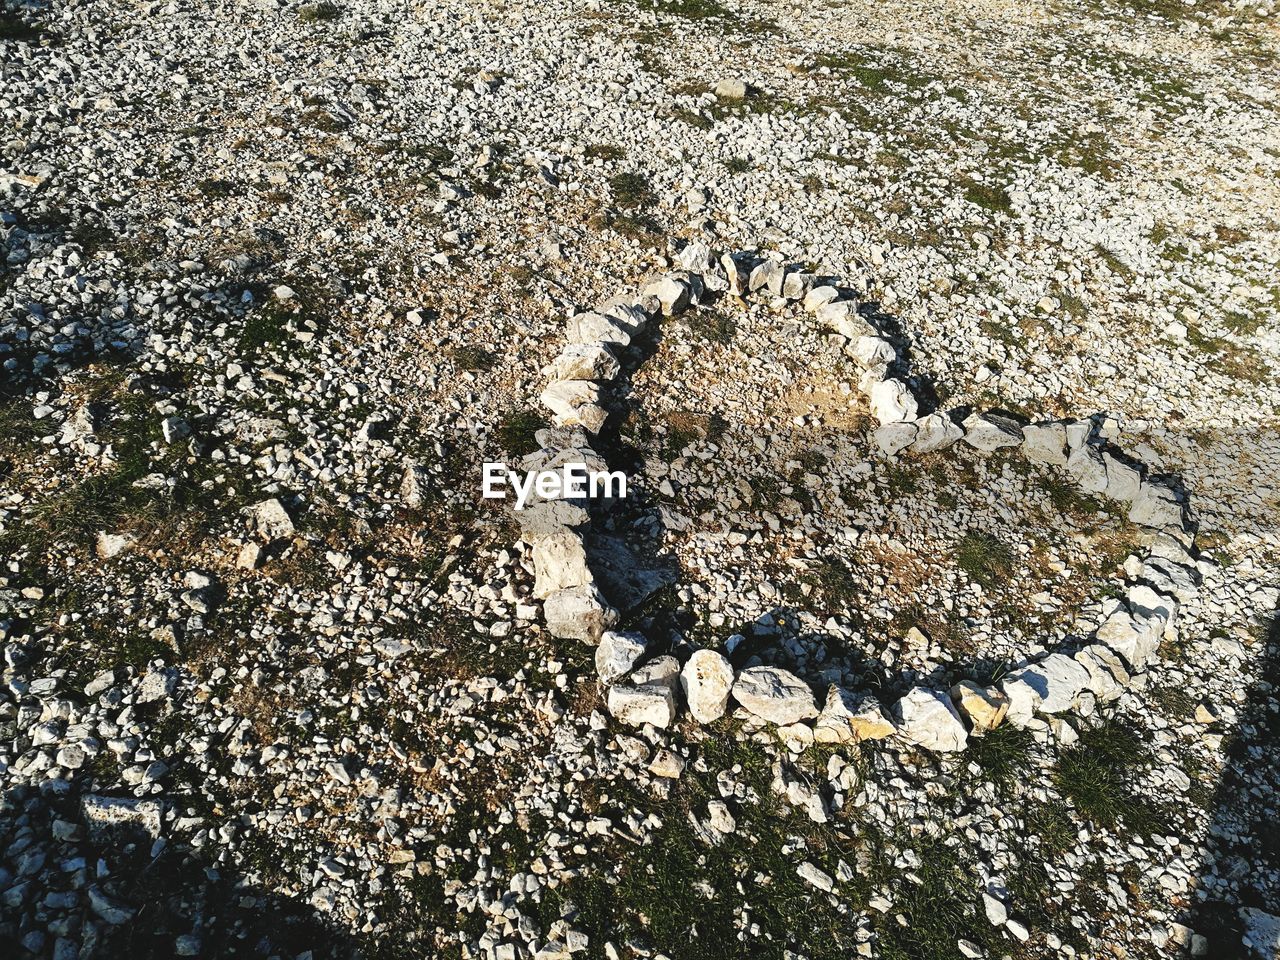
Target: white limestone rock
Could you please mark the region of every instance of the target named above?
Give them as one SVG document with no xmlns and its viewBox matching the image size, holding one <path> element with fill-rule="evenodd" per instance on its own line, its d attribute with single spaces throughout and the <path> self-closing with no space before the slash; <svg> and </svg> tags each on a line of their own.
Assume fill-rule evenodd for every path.
<svg viewBox="0 0 1280 960">
<path fill-rule="evenodd" d="M 1181 603 L 1191 602 L 1199 593 L 1200 576 L 1193 568 L 1159 556 L 1148 556 L 1139 568 L 1138 576 L 1159 592 L 1173 597 Z"/>
<path fill-rule="evenodd" d="M 664 315 L 671 316 L 684 310 L 691 302 L 691 285 L 684 279 L 675 275 L 667 275 L 647 284 L 642 291 L 642 297 L 654 297 L 659 301 Z"/>
<path fill-rule="evenodd" d="M 603 684 L 608 686 L 632 671 L 644 655 L 646 648 L 646 639 L 639 633 L 606 631 L 602 634 L 596 650 L 594 660 L 598 677 Z"/>
<path fill-rule="evenodd" d="M 700 723 L 710 723 L 724 715 L 734 683 L 734 670 L 728 659 L 716 651 L 705 649 L 694 652 L 681 670 L 681 682 L 691 715 Z"/>
<path fill-rule="evenodd" d="M 875 384 L 870 390 L 870 406 L 872 414 L 881 425 L 915 420 L 917 413 L 917 401 L 906 384 L 898 379 L 886 379 Z"/>
<path fill-rule="evenodd" d="M 1047 421 L 1022 427 L 1022 451 L 1025 457 L 1033 462 L 1059 467 L 1065 467 L 1067 463 L 1067 433 L 1065 425 L 1060 421 Z"/>
<path fill-rule="evenodd" d="M 964 420 L 965 441 L 977 450 L 988 453 L 1001 448 L 1020 445 L 1023 441 L 1022 428 L 1017 422 L 1000 414 L 976 412 Z"/>
<path fill-rule="evenodd" d="M 621 682 L 609 687 L 606 703 L 610 714 L 621 723 L 638 727 L 647 724 L 664 729 L 670 726 L 677 716 L 677 706 L 674 690 L 670 684 Z"/>
<path fill-rule="evenodd" d="M 811 313 L 815 313 L 827 304 L 839 298 L 839 291 L 835 286 L 814 286 L 806 295 L 803 303 L 804 309 Z"/>
<path fill-rule="evenodd" d="M 545 599 L 557 592 L 594 583 L 594 578 L 589 568 L 582 538 L 572 530 L 562 529 L 538 539 L 532 545 L 532 559 L 535 573 L 534 598 Z"/>
<path fill-rule="evenodd" d="M 1149 620 L 1157 618 L 1162 619 L 1166 622 L 1166 628 L 1174 623 L 1178 607 L 1176 599 L 1158 591 L 1148 584 L 1140 583 L 1129 587 L 1126 597 L 1129 606 L 1135 615 Z"/>
<path fill-rule="evenodd" d="M 919 419 L 915 424 L 917 430 L 915 439 L 909 448 L 911 454 L 925 454 L 949 448 L 964 437 L 964 430 L 947 416 L 941 413 L 933 413 Z"/>
<path fill-rule="evenodd" d="M 896 358 L 896 353 L 891 343 L 882 337 L 874 336 L 860 336 L 848 345 L 845 352 L 865 367 L 883 363 L 884 364 L 892 363 Z"/>
<path fill-rule="evenodd" d="M 608 605 L 603 596 L 593 583 L 561 590 L 547 597 L 543 604 L 543 613 L 548 630 L 552 636 L 563 639 L 575 639 L 596 644 L 603 633 L 617 622 L 617 612 Z"/>
<path fill-rule="evenodd" d="M 1106 484 L 1102 494 L 1110 500 L 1128 506 L 1136 500 L 1141 488 L 1142 472 L 1137 466 L 1117 458 L 1114 454 L 1104 451 L 1102 455 L 1106 476 Z"/>
<path fill-rule="evenodd" d="M 917 440 L 918 430 L 916 423 L 906 422 L 897 422 L 883 424 L 872 433 L 878 447 L 888 456 L 892 456 L 909 447 Z"/>
<path fill-rule="evenodd" d="M 1067 471 L 1075 485 L 1085 492 L 1092 494 L 1102 494 L 1107 488 L 1107 469 L 1098 449 L 1088 445 L 1082 445 L 1073 450 L 1068 458 Z"/>
<path fill-rule="evenodd" d="M 775 296 L 780 296 L 786 268 L 780 262 L 770 259 L 766 259 L 755 266 L 751 271 L 748 282 L 748 289 L 753 292 L 763 289 Z"/>
<path fill-rule="evenodd" d="M 893 707 L 899 735 L 907 742 L 937 752 L 956 752 L 964 749 L 968 739 L 968 732 L 962 719 L 947 695 L 926 687 L 914 687 Z"/>
<path fill-rule="evenodd" d="M 1055 714 L 1070 709 L 1078 694 L 1087 687 L 1090 678 L 1088 672 L 1079 662 L 1064 654 L 1054 653 L 1034 663 L 1028 664 L 1011 672 L 1001 683 L 1001 689 L 1010 699 L 1011 707 L 1014 702 L 1025 703 L 1029 698 L 1014 691 L 1022 685 L 1028 687 L 1034 692 L 1035 712 L 1046 714 Z"/>
<path fill-rule="evenodd" d="M 1150 619 L 1134 615 L 1130 610 L 1122 607 L 1110 615 L 1099 627 L 1095 633 L 1095 639 L 1121 656 L 1133 669 L 1141 669 L 1151 660 L 1163 634 L 1167 622 L 1158 617 Z"/>
<path fill-rule="evenodd" d="M 581 380 L 551 382 L 540 394 L 540 400 L 553 414 L 558 426 L 581 426 L 593 434 L 599 432 L 607 418 L 607 412 L 599 405 L 600 393 L 596 382 Z"/>
<path fill-rule="evenodd" d="M 996 687 L 985 687 L 971 681 L 966 680 L 958 683 L 951 688 L 950 695 L 961 717 L 967 721 L 974 736 L 980 736 L 999 726 L 1003 721 L 1009 709 L 1009 699 Z"/>
<path fill-rule="evenodd" d="M 722 257 L 720 262 L 725 272 L 728 284 L 729 295 L 741 298 L 747 294 L 748 276 L 746 271 L 738 260 L 731 255 L 726 253 Z"/>
<path fill-rule="evenodd" d="M 1075 659 L 1087 671 L 1089 678 L 1085 686 L 1099 701 L 1110 702 L 1119 698 L 1131 682 L 1131 676 L 1120 656 L 1104 644 L 1094 643 L 1083 648 L 1075 653 Z"/>
<path fill-rule="evenodd" d="M 859 313 L 857 301 L 851 300 L 832 300 L 818 308 L 815 314 L 816 321 L 821 326 L 854 341 L 863 336 L 872 337 L 878 336 L 878 330 Z"/>
<path fill-rule="evenodd" d="M 543 371 L 550 379 L 558 381 L 581 380 L 613 380 L 618 374 L 621 368 L 618 360 L 604 343 L 571 343 L 566 345 L 556 359 Z"/>
<path fill-rule="evenodd" d="M 278 498 L 270 498 L 246 508 L 254 532 L 262 541 L 269 542 L 290 537 L 295 533 L 295 526 L 287 510 Z"/>
<path fill-rule="evenodd" d="M 1143 481 L 1128 515 L 1129 521 L 1148 527 L 1165 530 L 1171 529 L 1180 530 L 1184 529 L 1183 507 L 1174 491 L 1166 485 L 1152 481 Z"/>
<path fill-rule="evenodd" d="M 569 343 L 584 344 L 614 344 L 620 349 L 626 348 L 630 343 L 634 332 L 630 325 L 614 317 L 594 312 L 585 312 L 572 318 L 566 325 L 566 338 Z"/>
<path fill-rule="evenodd" d="M 779 725 L 787 725 L 817 717 L 819 712 L 808 684 L 792 673 L 779 667 L 757 666 L 742 670 L 738 675 L 732 690 L 733 698 L 752 715 Z"/>
<path fill-rule="evenodd" d="M 884 715 L 877 700 L 873 696 L 853 692 L 833 683 L 828 688 L 823 708 L 814 726 L 814 739 L 820 743 L 850 744 L 865 740 L 881 739 L 895 733 L 895 727 Z"/>
<path fill-rule="evenodd" d="M 718 81 L 713 90 L 715 96 L 720 99 L 735 100 L 742 100 L 747 96 L 748 86 L 743 80 L 736 78 L 726 78 Z"/>
</svg>

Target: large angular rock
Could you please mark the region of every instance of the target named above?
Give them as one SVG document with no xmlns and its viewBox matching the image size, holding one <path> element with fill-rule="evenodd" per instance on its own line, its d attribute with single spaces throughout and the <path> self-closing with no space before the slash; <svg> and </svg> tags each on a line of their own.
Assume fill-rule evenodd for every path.
<svg viewBox="0 0 1280 960">
<path fill-rule="evenodd" d="M 1001 448 L 1020 445 L 1023 441 L 1022 427 L 1015 421 L 1002 415 L 986 412 L 975 412 L 964 420 L 965 441 L 977 450 L 988 453 Z"/>
<path fill-rule="evenodd" d="M 1075 658 L 1088 673 L 1089 677 L 1086 687 L 1099 701 L 1108 702 L 1118 699 L 1131 682 L 1131 676 L 1120 656 L 1104 644 L 1094 643 L 1083 648 L 1075 654 Z"/>
<path fill-rule="evenodd" d="M 1117 458 L 1114 454 L 1104 451 L 1102 455 L 1106 473 L 1106 485 L 1102 495 L 1113 501 L 1128 506 L 1135 501 L 1140 491 L 1142 480 L 1142 472 L 1137 466 Z"/>
<path fill-rule="evenodd" d="M 878 332 L 872 324 L 859 314 L 857 302 L 852 300 L 833 300 L 820 307 L 815 314 L 815 319 L 820 326 L 833 331 L 851 340 L 855 340 L 864 336 L 877 336 Z"/>
<path fill-rule="evenodd" d="M 676 256 L 676 263 L 685 270 L 704 275 L 704 283 L 708 275 L 718 272 L 718 258 L 708 245 L 700 241 L 693 241 L 684 247 Z"/>
<path fill-rule="evenodd" d="M 601 636 L 594 659 L 598 677 L 603 684 L 609 685 L 620 679 L 633 670 L 646 651 L 646 641 L 643 635 L 637 633 L 605 631 Z"/>
<path fill-rule="evenodd" d="M 678 686 L 681 672 L 679 663 L 673 656 L 665 655 L 657 657 L 635 670 L 629 678 L 629 682 L 640 685 L 652 683 L 658 683 L 670 686 L 674 690 Z"/>
<path fill-rule="evenodd" d="M 1159 592 L 1172 596 L 1182 603 L 1191 602 L 1198 594 L 1200 577 L 1194 568 L 1159 556 L 1148 556 L 1141 566 L 1139 576 Z"/>
<path fill-rule="evenodd" d="M 712 92 L 722 100 L 744 100 L 746 96 L 746 82 L 736 77 L 727 77 L 717 82 Z"/>
<path fill-rule="evenodd" d="M 985 687 L 965 679 L 951 688 L 950 695 L 961 717 L 968 721 L 973 735 L 980 736 L 1001 725 L 1009 708 L 1009 700 L 1001 691 L 993 687 Z"/>
<path fill-rule="evenodd" d="M 1054 653 L 1039 661 L 1014 670 L 1001 682 L 1001 689 L 1010 699 L 1011 705 L 1017 700 L 1024 703 L 1027 698 L 1022 696 L 1015 697 L 1013 690 L 1020 685 L 1028 686 L 1035 694 L 1035 711 L 1044 714 L 1056 714 L 1070 709 L 1080 692 L 1086 689 L 1090 678 L 1087 670 L 1073 658 L 1063 654 Z"/>
<path fill-rule="evenodd" d="M 814 277 L 810 274 L 799 271 L 790 271 L 785 275 L 781 290 L 781 295 L 785 300 L 792 301 L 802 300 L 814 283 Z"/>
<path fill-rule="evenodd" d="M 964 749 L 967 744 L 968 733 L 963 720 L 946 694 L 926 687 L 915 687 L 900 699 L 894 708 L 894 712 L 899 734 L 906 742 L 937 752 L 956 752 Z"/>
<path fill-rule="evenodd" d="M 909 449 L 910 454 L 926 454 L 948 448 L 964 437 L 964 430 L 947 416 L 940 413 L 933 413 L 919 419 L 915 425 L 917 429 L 916 436 Z"/>
<path fill-rule="evenodd" d="M 610 687 L 607 696 L 607 706 L 611 715 L 620 722 L 632 726 L 642 726 L 646 724 L 661 728 L 668 728 L 677 716 L 677 707 L 674 689 L 670 684 L 656 683 L 635 684 L 628 682 L 622 682 Z"/>
<path fill-rule="evenodd" d="M 703 649 L 694 652 L 681 670 L 681 682 L 691 715 L 700 723 L 710 723 L 724 715 L 734 682 L 734 670 L 727 658 L 714 650 Z"/>
<path fill-rule="evenodd" d="M 789 671 L 777 667 L 758 666 L 745 669 L 739 673 L 732 690 L 733 697 L 742 707 L 755 716 L 779 725 L 787 725 L 816 717 L 818 713 L 813 694 L 807 683 Z"/>
<path fill-rule="evenodd" d="M 870 391 L 870 408 L 873 415 L 881 425 L 915 420 L 918 411 L 917 401 L 906 384 L 896 379 L 886 379 L 875 384 Z"/>
<path fill-rule="evenodd" d="M 1166 632 L 1174 624 L 1178 606 L 1176 599 L 1160 592 L 1147 584 L 1139 583 L 1129 587 L 1126 597 L 1130 610 L 1137 616 L 1148 620 L 1159 619 L 1164 621 Z"/>
<path fill-rule="evenodd" d="M 1047 421 L 1022 427 L 1023 441 L 1022 452 L 1027 459 L 1034 462 L 1059 467 L 1065 467 L 1067 463 L 1067 433 L 1065 425 L 1059 421 Z"/>
<path fill-rule="evenodd" d="M 643 301 L 638 302 L 633 298 L 625 296 L 618 296 L 607 301 L 596 311 L 601 315 L 618 321 L 633 337 L 639 334 L 651 319 L 651 314 Z"/>
<path fill-rule="evenodd" d="M 1040 704 L 1041 697 L 1035 685 L 1007 678 L 998 685 L 1009 705 L 1004 719 L 1013 726 L 1021 728 L 1027 726 L 1031 723 Z"/>
<path fill-rule="evenodd" d="M 661 305 L 664 315 L 670 316 L 680 312 L 689 305 L 691 297 L 691 286 L 684 278 L 674 275 L 667 275 L 651 282 L 645 286 L 641 292 L 642 297 L 654 297 Z"/>
<path fill-rule="evenodd" d="M 621 722 L 636 726 L 647 724 L 665 728 L 673 722 L 678 712 L 676 690 L 680 675 L 679 663 L 671 656 L 658 657 L 634 671 L 622 681 L 609 688 L 606 703 L 611 714 Z"/>
<path fill-rule="evenodd" d="M 289 514 L 279 499 L 273 497 L 246 508 L 255 533 L 261 540 L 268 542 L 293 536 L 295 527 Z"/>
<path fill-rule="evenodd" d="M 1083 445 L 1073 450 L 1068 458 L 1067 471 L 1074 484 L 1086 493 L 1100 494 L 1105 491 L 1107 484 L 1107 472 L 1105 464 L 1099 451 L 1093 446 Z"/>
<path fill-rule="evenodd" d="M 1090 420 L 1078 420 L 1065 423 L 1067 442 L 1068 456 L 1075 451 L 1088 443 L 1094 432 L 1095 428 L 1094 422 Z"/>
<path fill-rule="evenodd" d="M 910 422 L 896 422 L 883 424 L 874 431 L 873 436 L 878 447 L 888 456 L 892 456 L 909 447 L 916 441 L 918 434 L 917 424 Z"/>
<path fill-rule="evenodd" d="M 751 271 L 748 282 L 749 291 L 755 292 L 762 289 L 776 297 L 781 295 L 783 285 L 785 278 L 785 268 L 782 263 L 772 260 L 766 259 L 755 266 Z"/>
<path fill-rule="evenodd" d="M 607 346 L 602 343 L 571 343 L 566 345 L 553 363 L 543 371 L 554 381 L 589 380 L 612 380 L 617 376 L 621 368 L 618 360 Z"/>
<path fill-rule="evenodd" d="M 731 296 L 742 298 L 747 293 L 748 275 L 742 264 L 730 254 L 725 253 L 722 257 L 720 262 L 725 272 L 728 283 L 728 291 Z"/>
<path fill-rule="evenodd" d="M 1133 669 L 1141 669 L 1151 660 L 1163 634 L 1166 624 L 1162 618 L 1149 619 L 1136 616 L 1125 607 L 1113 612 L 1096 630 L 1095 639 L 1121 656 Z"/>
<path fill-rule="evenodd" d="M 803 304 L 805 310 L 815 313 L 829 303 L 839 298 L 839 290 L 833 286 L 825 285 L 813 287 L 806 295 Z"/>
<path fill-rule="evenodd" d="M 566 589 L 585 586 L 593 583 L 594 579 L 588 566 L 583 542 L 580 536 L 572 530 L 564 529 L 537 539 L 532 546 L 532 557 L 535 575 L 533 594 L 536 599 L 545 599 L 553 594 Z"/>
<path fill-rule="evenodd" d="M 591 519 L 586 509 L 581 503 L 568 500 L 555 500 L 551 501 L 539 501 L 528 505 L 522 510 L 512 511 L 521 530 L 522 537 L 530 542 L 560 531 L 585 525 Z"/>
<path fill-rule="evenodd" d="M 1148 527 L 1164 530 L 1184 530 L 1183 507 L 1174 491 L 1166 485 L 1151 481 L 1143 481 L 1128 515 L 1129 521 Z"/>
<path fill-rule="evenodd" d="M 884 715 L 875 697 L 847 690 L 833 683 L 828 689 L 824 705 L 815 724 L 814 737 L 817 742 L 843 744 L 884 738 L 893 734 L 896 728 Z"/>
<path fill-rule="evenodd" d="M 617 612 L 610 607 L 594 584 L 588 584 L 564 589 L 547 597 L 543 604 L 543 612 L 547 627 L 552 636 L 563 639 L 575 639 L 596 644 L 603 633 L 617 622 Z"/>
<path fill-rule="evenodd" d="M 896 352 L 890 342 L 882 337 L 874 336 L 860 336 L 846 347 L 845 352 L 865 367 L 877 364 L 885 364 L 892 363 L 896 358 Z"/>
<path fill-rule="evenodd" d="M 573 317 L 566 325 L 566 338 L 569 343 L 588 344 L 615 344 L 620 349 L 629 346 L 634 330 L 623 321 L 613 317 L 594 312 L 586 312 Z"/>
<path fill-rule="evenodd" d="M 600 405 L 600 390 L 595 382 L 581 380 L 553 381 L 540 394 L 540 401 L 552 411 L 558 426 L 581 426 L 593 434 L 599 431 L 607 418 L 607 412 Z"/>
</svg>

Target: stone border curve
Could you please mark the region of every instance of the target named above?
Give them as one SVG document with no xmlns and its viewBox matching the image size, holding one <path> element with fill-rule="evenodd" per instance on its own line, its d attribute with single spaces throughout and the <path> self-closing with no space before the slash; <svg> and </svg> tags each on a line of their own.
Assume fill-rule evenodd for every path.
<svg viewBox="0 0 1280 960">
<path fill-rule="evenodd" d="M 589 444 L 608 418 L 603 392 L 619 375 L 629 346 L 659 313 L 670 316 L 720 297 L 764 297 L 777 306 L 800 303 L 819 329 L 842 337 L 842 350 L 862 368 L 859 387 L 877 424 L 872 437 L 885 456 L 932 453 L 963 441 L 983 453 L 1015 447 L 1028 461 L 1063 472 L 1080 491 L 1113 501 L 1143 530 L 1145 554 L 1130 568 L 1123 599 L 1110 599 L 1086 639 L 1022 662 L 991 687 L 964 680 L 949 689 L 915 686 L 893 704 L 881 704 L 873 694 L 830 684 L 820 704 L 806 680 L 778 666 L 752 666 L 737 670 L 719 650 L 697 649 L 682 666 L 671 654 L 646 659 L 648 644 L 642 634 L 613 631 L 619 619 L 597 586 L 586 557 L 592 501 L 571 499 L 539 500 L 516 514 L 534 569 L 533 599 L 541 601 L 545 626 L 553 636 L 596 644 L 595 663 L 610 714 L 625 725 L 667 728 L 675 722 L 683 703 L 697 723 L 711 723 L 727 713 L 731 700 L 762 724 L 774 724 L 784 738 L 837 744 L 886 739 L 937 752 L 961 752 L 969 740 L 1005 722 L 1021 727 L 1049 724 L 1063 737 L 1062 714 L 1091 715 L 1099 704 L 1117 700 L 1155 658 L 1160 639 L 1175 637 L 1178 606 L 1195 598 L 1200 580 L 1194 559 L 1195 525 L 1185 496 L 1168 483 L 1149 476 L 1145 466 L 1096 438 L 1094 420 L 1049 420 L 1025 425 L 996 411 L 973 412 L 960 421 L 944 412 L 919 413 L 922 405 L 906 379 L 896 374 L 903 358 L 859 302 L 825 279 L 790 267 L 779 258 L 753 253 L 720 254 L 695 241 L 677 255 L 679 268 L 644 284 L 636 297 L 620 296 L 568 320 L 563 350 L 545 370 L 549 382 L 539 397 L 556 424 L 536 433 L 541 449 L 520 462 L 525 470 L 556 469 L 567 463 L 585 463 L 589 469 L 607 469 L 603 459 Z"/>
</svg>

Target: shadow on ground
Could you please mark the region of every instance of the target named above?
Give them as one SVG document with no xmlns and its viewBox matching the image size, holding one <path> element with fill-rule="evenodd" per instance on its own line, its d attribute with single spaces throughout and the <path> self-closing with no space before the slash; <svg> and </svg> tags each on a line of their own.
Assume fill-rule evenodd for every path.
<svg viewBox="0 0 1280 960">
<path fill-rule="evenodd" d="M 280 898 L 248 880 L 232 865 L 216 863 L 225 843 L 211 839 L 200 853 L 170 840 L 141 818 L 129 818 L 108 829 L 98 817 L 87 817 L 76 785 L 66 781 L 47 781 L 40 787 L 17 787 L 6 792 L 0 807 L 0 876 L 10 873 L 0 907 L 0 955 L 7 957 L 79 957 L 169 960 L 176 956 L 241 958 L 296 957 L 309 951 L 314 960 L 349 960 L 360 956 L 355 943 L 301 899 Z M 252 835 L 237 829 L 237 854 L 280 864 L 278 853 L 258 848 Z M 239 826 L 235 817 L 205 819 L 215 829 Z"/>
<path fill-rule="evenodd" d="M 1197 881 L 1196 901 L 1188 910 L 1182 922 L 1208 940 L 1208 956 L 1230 960 L 1280 957 L 1280 920 L 1273 927 L 1266 917 L 1280 914 L 1280 611 L 1275 611 L 1259 629 L 1265 646 L 1262 665 L 1240 708 L 1226 744 L 1226 764 L 1212 803 L 1206 858 Z"/>
</svg>

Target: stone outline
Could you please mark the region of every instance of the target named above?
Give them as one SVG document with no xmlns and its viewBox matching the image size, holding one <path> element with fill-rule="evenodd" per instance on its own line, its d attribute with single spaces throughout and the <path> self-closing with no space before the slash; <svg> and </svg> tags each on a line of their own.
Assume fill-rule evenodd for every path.
<svg viewBox="0 0 1280 960">
<path fill-rule="evenodd" d="M 695 241 L 676 257 L 680 268 L 645 283 L 636 297 L 618 297 L 568 320 L 565 347 L 545 372 L 550 380 L 540 396 L 557 425 L 536 434 L 541 450 L 520 462 L 523 469 L 546 469 L 577 460 L 593 468 L 605 465 L 588 440 L 608 419 L 601 392 L 622 371 L 619 358 L 659 311 L 667 317 L 722 294 L 738 297 L 767 296 L 776 307 L 800 302 L 818 327 L 840 338 L 842 350 L 864 369 L 858 384 L 878 424 L 871 437 L 887 457 L 941 451 L 963 440 L 981 453 L 1015 447 L 1030 461 L 1064 472 L 1081 492 L 1100 495 L 1127 509 L 1128 519 L 1144 529 L 1146 552 L 1128 569 L 1124 598 L 1106 602 L 1101 619 L 1083 640 L 1023 661 L 990 688 L 964 680 L 945 691 L 918 684 L 891 705 L 881 705 L 873 695 L 830 684 L 820 709 L 808 682 L 781 667 L 757 666 L 736 670 L 724 655 L 712 649 L 696 650 L 683 667 L 669 654 L 645 661 L 645 637 L 612 631 L 619 618 L 597 588 L 586 557 L 588 503 L 563 500 L 533 504 L 516 516 L 530 548 L 535 576 L 534 598 L 542 601 L 544 621 L 552 636 L 597 644 L 595 662 L 610 713 L 623 723 L 669 728 L 678 715 L 682 696 L 696 721 L 708 724 L 725 714 L 731 698 L 754 719 L 779 726 L 779 733 L 829 743 L 852 743 L 895 736 L 902 743 L 939 752 L 963 751 L 970 735 L 981 735 L 1003 722 L 1022 727 L 1049 725 L 1062 740 L 1073 733 L 1061 714 L 1091 715 L 1099 704 L 1117 700 L 1155 657 L 1160 639 L 1175 637 L 1178 605 L 1196 598 L 1200 579 L 1194 560 L 1195 526 L 1187 499 L 1169 484 L 1149 477 L 1145 465 L 1096 438 L 1094 420 L 1050 420 L 1024 425 L 995 411 L 974 411 L 960 422 L 940 410 L 920 415 L 921 402 L 906 379 L 893 373 L 903 365 L 897 349 L 860 303 L 833 284 L 758 252 L 718 253 Z"/>
</svg>

